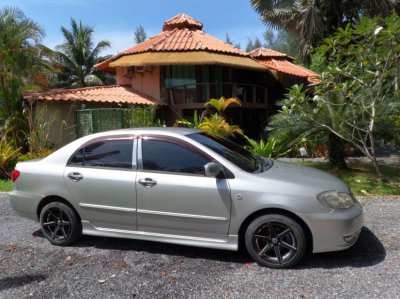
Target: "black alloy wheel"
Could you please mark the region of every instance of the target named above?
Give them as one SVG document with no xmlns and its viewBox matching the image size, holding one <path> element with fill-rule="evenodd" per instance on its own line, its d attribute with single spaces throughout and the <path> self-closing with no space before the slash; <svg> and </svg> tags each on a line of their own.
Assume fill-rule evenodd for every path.
<svg viewBox="0 0 400 299">
<path fill-rule="evenodd" d="M 74 210 L 68 206 L 60 202 L 52 202 L 43 208 L 40 214 L 40 218 L 41 230 L 43 234 L 51 243 L 55 245 L 64 246 L 69 245 L 75 241 L 81 236 L 82 230 L 81 223 L 79 219 Z"/>
<path fill-rule="evenodd" d="M 289 217 L 277 214 L 265 215 L 255 219 L 248 227 L 245 236 L 246 248 L 255 261 L 264 266 L 275 268 L 286 268 L 296 265 L 303 257 L 306 250 L 306 240 L 303 228 L 295 221 Z"/>
</svg>

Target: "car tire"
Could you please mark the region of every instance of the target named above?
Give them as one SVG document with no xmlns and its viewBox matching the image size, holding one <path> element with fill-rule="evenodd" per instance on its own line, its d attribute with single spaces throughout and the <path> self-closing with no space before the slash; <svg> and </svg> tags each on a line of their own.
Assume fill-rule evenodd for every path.
<svg viewBox="0 0 400 299">
<path fill-rule="evenodd" d="M 253 259 L 260 265 L 272 268 L 287 268 L 292 267 L 301 261 L 306 252 L 306 238 L 304 230 L 300 224 L 291 218 L 280 214 L 267 214 L 254 219 L 247 228 L 245 234 L 245 245 L 248 252 Z"/>
<path fill-rule="evenodd" d="M 80 238 L 82 234 L 82 227 L 81 222 L 76 212 L 72 208 L 65 204 L 60 202 L 52 202 L 43 207 L 40 214 L 40 220 L 41 230 L 44 236 L 48 239 L 51 244 L 59 246 L 66 246 L 72 244 Z"/>
</svg>

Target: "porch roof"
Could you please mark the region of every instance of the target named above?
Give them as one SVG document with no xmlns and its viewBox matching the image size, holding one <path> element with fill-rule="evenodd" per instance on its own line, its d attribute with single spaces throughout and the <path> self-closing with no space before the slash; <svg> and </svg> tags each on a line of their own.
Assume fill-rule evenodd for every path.
<svg viewBox="0 0 400 299">
<path fill-rule="evenodd" d="M 112 86 L 97 86 L 80 88 L 70 89 L 55 89 L 44 92 L 27 93 L 23 96 L 25 100 L 55 101 L 62 102 L 85 102 L 108 103 L 134 104 L 149 105 L 153 105 L 160 104 L 157 100 L 133 89 L 129 87 L 114 85 Z"/>
<path fill-rule="evenodd" d="M 259 48 L 250 52 L 250 56 L 257 61 L 257 62 L 274 71 L 286 74 L 293 76 L 306 78 L 310 83 L 318 83 L 320 75 L 300 65 L 292 63 L 294 59 L 286 54 L 270 49 L 263 48 Z"/>
</svg>

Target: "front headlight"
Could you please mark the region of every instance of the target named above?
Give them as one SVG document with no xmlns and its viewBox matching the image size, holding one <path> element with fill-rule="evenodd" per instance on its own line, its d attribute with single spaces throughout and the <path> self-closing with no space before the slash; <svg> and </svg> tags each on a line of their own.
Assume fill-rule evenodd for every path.
<svg viewBox="0 0 400 299">
<path fill-rule="evenodd" d="M 321 193 L 317 196 L 318 199 L 323 205 L 333 209 L 345 209 L 349 208 L 353 206 L 355 202 L 354 199 L 351 194 L 343 192 L 332 191 L 329 191 Z"/>
</svg>

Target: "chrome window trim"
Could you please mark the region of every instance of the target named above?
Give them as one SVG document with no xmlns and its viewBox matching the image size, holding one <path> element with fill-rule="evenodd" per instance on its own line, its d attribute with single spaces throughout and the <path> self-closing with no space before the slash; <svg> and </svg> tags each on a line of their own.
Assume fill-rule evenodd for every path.
<svg viewBox="0 0 400 299">
<path fill-rule="evenodd" d="M 193 214 L 179 213 L 161 211 L 148 210 L 142 209 L 138 209 L 137 212 L 139 214 L 147 214 L 154 215 L 167 216 L 185 218 L 200 219 L 207 220 L 226 221 L 229 219 L 225 217 L 210 216 Z"/>
<path fill-rule="evenodd" d="M 138 160 L 137 156 L 138 140 L 135 136 L 133 142 L 132 159 L 132 170 L 137 170 L 138 168 L 138 163 L 137 165 Z"/>
<path fill-rule="evenodd" d="M 122 212 L 132 213 L 136 213 L 136 209 L 131 208 L 119 207 L 114 206 L 100 205 L 84 203 L 79 203 L 78 205 L 83 208 L 97 209 L 104 210 L 108 210 Z"/>
</svg>

